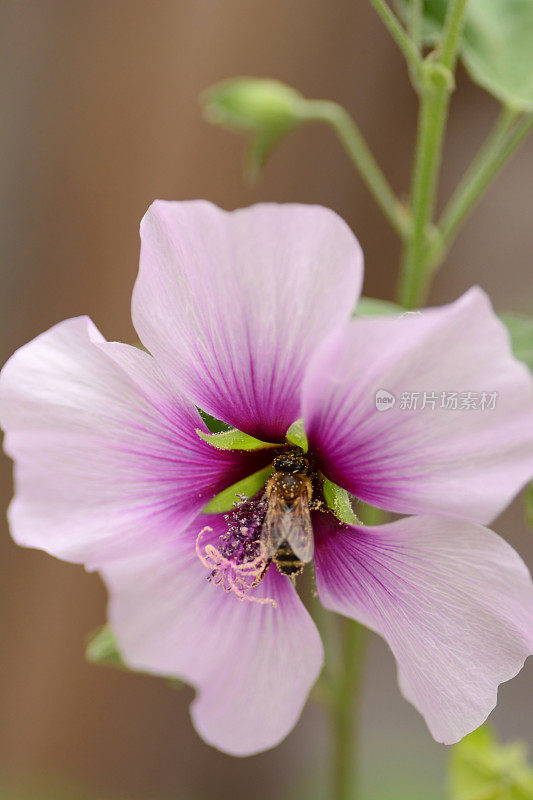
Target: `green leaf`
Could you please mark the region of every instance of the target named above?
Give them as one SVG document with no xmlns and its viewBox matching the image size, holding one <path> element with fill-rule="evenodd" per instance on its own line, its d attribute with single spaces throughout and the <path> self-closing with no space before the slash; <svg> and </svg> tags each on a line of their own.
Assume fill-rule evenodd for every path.
<svg viewBox="0 0 533 800">
<path fill-rule="evenodd" d="M 286 438 L 288 442 L 301 448 L 305 453 L 308 452 L 308 440 L 305 431 L 303 417 L 294 422 L 287 431 Z"/>
<path fill-rule="evenodd" d="M 222 513 L 230 510 L 236 503 L 240 502 L 240 496 L 253 497 L 262 489 L 273 471 L 272 466 L 268 466 L 234 484 L 221 492 L 212 499 L 203 509 L 203 513 Z"/>
<path fill-rule="evenodd" d="M 499 316 L 507 327 L 511 336 L 513 351 L 516 357 L 526 363 L 533 372 L 533 318 L 524 314 L 510 313 L 504 313 Z"/>
<path fill-rule="evenodd" d="M 216 433 L 207 433 L 199 429 L 195 430 L 199 437 L 209 444 L 218 449 L 223 450 L 234 450 L 249 451 L 259 449 L 272 448 L 279 447 L 279 444 L 265 442 L 257 439 L 234 428 Z"/>
<path fill-rule="evenodd" d="M 354 316 L 359 317 L 388 315 L 401 314 L 406 313 L 404 308 L 392 302 L 378 299 L 361 297 L 354 311 Z"/>
<path fill-rule="evenodd" d="M 125 666 L 119 651 L 115 636 L 108 625 L 104 625 L 90 635 L 86 648 L 86 657 L 89 662 L 110 666 L 124 667 Z"/>
<path fill-rule="evenodd" d="M 469 0 L 465 15 L 465 25 L 460 51 L 461 58 L 472 79 L 507 106 L 520 111 L 533 110 L 533 0 Z M 424 0 L 424 40 L 433 43 L 440 39 L 449 0 Z M 398 10 L 408 20 L 411 0 L 397 0 Z"/>
<path fill-rule="evenodd" d="M 247 135 L 252 141 L 247 157 L 247 172 L 253 178 L 260 173 L 267 159 L 277 144 L 304 120 L 303 110 L 306 102 L 302 95 L 294 89 L 276 80 L 243 77 L 226 80 L 216 84 L 205 91 L 200 99 L 206 119 L 211 122 Z"/>
<path fill-rule="evenodd" d="M 349 493 L 323 476 L 323 483 L 322 487 L 325 501 L 338 519 L 346 524 L 359 525 L 363 524 L 356 515 L 353 509 Z"/>
<path fill-rule="evenodd" d="M 533 800 L 533 771 L 527 763 L 527 746 L 519 740 L 506 745 L 499 745 L 489 727 L 485 725 L 475 731 L 453 747 L 450 765 L 450 780 L 451 800 L 517 800 Z"/>
</svg>

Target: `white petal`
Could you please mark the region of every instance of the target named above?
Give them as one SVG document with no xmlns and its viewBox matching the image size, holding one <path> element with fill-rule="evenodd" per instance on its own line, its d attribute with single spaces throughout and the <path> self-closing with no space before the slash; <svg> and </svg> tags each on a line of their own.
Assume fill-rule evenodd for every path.
<svg viewBox="0 0 533 800">
<path fill-rule="evenodd" d="M 508 332 L 492 311 L 488 298 L 480 289 L 473 289 L 455 303 L 418 314 L 394 318 L 357 319 L 329 338 L 311 360 L 303 386 L 303 412 L 311 449 L 318 453 L 321 470 L 332 480 L 369 503 L 399 513 L 435 513 L 461 517 L 485 523 L 494 518 L 533 475 L 533 381 L 528 369 L 512 355 Z M 376 392 L 386 390 L 397 398 L 394 407 L 379 412 L 376 407 Z M 442 406 L 442 392 L 458 394 L 458 408 L 454 410 Z M 417 409 L 402 408 L 402 394 L 418 394 Z M 497 394 L 495 407 L 481 410 L 482 393 Z M 461 407 L 466 392 L 473 394 L 478 408 Z"/>
<path fill-rule="evenodd" d="M 185 540 L 164 558 L 160 556 L 119 561 L 107 565 L 103 572 L 110 594 L 109 617 L 123 656 L 131 667 L 184 680 L 196 687 L 197 695 L 191 710 L 195 726 L 206 742 L 232 755 L 249 755 L 276 746 L 296 724 L 310 690 L 320 671 L 323 655 L 319 634 L 288 578 L 281 576 L 272 566 L 254 594 L 255 598 L 270 597 L 276 601 L 277 607 L 242 600 L 207 582 L 207 573 L 194 552 L 195 531 L 191 532 L 189 547 Z M 226 526 L 223 518 L 207 520 L 220 534 Z"/>
<path fill-rule="evenodd" d="M 397 660 L 400 686 L 404 695 L 423 715 L 434 738 L 446 744 L 454 743 L 483 723 L 496 704 L 498 685 L 516 675 L 533 649 L 533 583 L 526 567 L 516 552 L 496 534 L 477 524 L 433 517 L 414 517 L 371 528 L 335 527 L 331 522 L 318 531 L 316 554 L 317 587 L 320 599 L 327 608 L 357 619 L 385 638 Z"/>
<path fill-rule="evenodd" d="M 15 460 L 15 497 L 9 512 L 12 535 L 19 544 L 40 548 L 56 556 L 94 566 L 112 557 L 128 555 L 133 551 L 157 548 L 159 543 L 174 538 L 217 492 L 253 471 L 242 454 L 220 452 L 201 441 L 194 430 L 202 424 L 195 409 L 166 387 L 164 378 L 151 356 L 133 347 L 106 342 L 88 318 L 77 318 L 61 323 L 17 351 L 2 370 L 0 378 L 0 421 L 6 432 L 5 451 Z"/>
<path fill-rule="evenodd" d="M 288 426 L 300 416 L 300 385 L 306 363 L 317 345 L 336 325 L 347 320 L 359 294 L 362 278 L 362 251 L 348 227 L 333 211 L 317 206 L 264 204 L 228 213 L 207 202 L 155 202 L 142 220 L 140 270 L 133 297 L 133 320 L 141 340 L 180 388 L 201 408 L 241 430 L 267 440 L 283 438 Z"/>
</svg>

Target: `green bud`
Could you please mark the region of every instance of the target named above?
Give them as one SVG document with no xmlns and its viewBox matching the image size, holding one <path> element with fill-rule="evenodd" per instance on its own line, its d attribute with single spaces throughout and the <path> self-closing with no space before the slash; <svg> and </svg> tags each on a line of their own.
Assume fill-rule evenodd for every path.
<svg viewBox="0 0 533 800">
<path fill-rule="evenodd" d="M 294 129 L 304 118 L 305 100 L 299 92 L 276 80 L 252 78 L 235 78 L 218 83 L 206 90 L 200 98 L 206 120 L 232 130 L 243 132 L 253 138 L 247 157 L 247 171 L 253 178 L 260 172 L 270 154 L 279 141 Z"/>
</svg>

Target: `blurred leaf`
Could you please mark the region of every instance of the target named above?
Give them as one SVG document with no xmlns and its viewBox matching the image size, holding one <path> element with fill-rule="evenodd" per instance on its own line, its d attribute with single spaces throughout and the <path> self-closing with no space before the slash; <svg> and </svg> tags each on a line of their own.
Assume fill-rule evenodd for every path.
<svg viewBox="0 0 533 800">
<path fill-rule="evenodd" d="M 361 297 L 354 311 L 354 316 L 374 316 L 400 314 L 405 313 L 405 309 L 395 303 L 383 300 L 371 298 Z"/>
<path fill-rule="evenodd" d="M 90 635 L 86 649 L 86 657 L 88 661 L 99 665 L 115 667 L 126 670 L 136 672 L 136 670 L 130 670 L 124 662 L 119 651 L 116 639 L 110 627 L 106 624 L 98 629 Z M 172 689 L 178 690 L 182 689 L 185 685 L 180 679 L 161 676 Z"/>
<path fill-rule="evenodd" d="M 533 800 L 533 769 L 527 764 L 527 748 L 524 742 L 518 741 L 505 745 L 499 745 L 489 727 L 485 725 L 475 731 L 453 747 L 450 765 L 450 791 L 451 800 Z"/>
<path fill-rule="evenodd" d="M 200 101 L 207 120 L 231 130 L 244 133 L 252 140 L 247 156 L 247 172 L 251 178 L 257 177 L 275 146 L 297 126 L 304 120 L 303 112 L 306 102 L 302 95 L 294 89 L 276 80 L 242 77 L 222 81 L 212 86 L 201 95 Z"/>
<path fill-rule="evenodd" d="M 504 313 L 499 316 L 507 327 L 511 336 L 512 344 L 514 353 L 517 358 L 525 362 L 533 372 L 533 317 L 521 314 L 511 313 Z"/>
<path fill-rule="evenodd" d="M 86 657 L 89 662 L 110 666 L 125 667 L 119 651 L 115 636 L 108 625 L 104 625 L 90 635 L 86 648 Z"/>
<path fill-rule="evenodd" d="M 533 0 L 469 0 L 466 11 L 464 32 L 461 44 L 461 58 L 471 78 L 507 106 L 524 111 L 533 109 Z M 426 42 L 433 43 L 440 38 L 449 0 L 424 0 L 424 37 Z M 411 0 L 396 0 L 400 12 L 407 20 Z"/>
</svg>

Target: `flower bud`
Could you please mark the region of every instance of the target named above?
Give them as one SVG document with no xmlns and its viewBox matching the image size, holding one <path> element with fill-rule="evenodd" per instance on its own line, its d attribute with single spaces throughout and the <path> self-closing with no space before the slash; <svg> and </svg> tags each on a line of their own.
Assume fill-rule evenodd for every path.
<svg viewBox="0 0 533 800">
<path fill-rule="evenodd" d="M 275 80 L 251 78 L 236 78 L 221 82 L 208 89 L 201 98 L 205 116 L 209 121 L 233 130 L 241 131 L 253 137 L 247 160 L 248 172 L 253 176 L 258 174 L 272 151 L 279 141 L 296 127 L 304 118 L 305 100 L 299 92 Z"/>
</svg>

